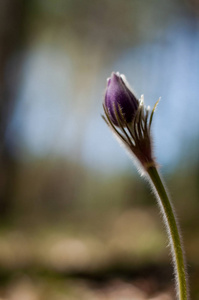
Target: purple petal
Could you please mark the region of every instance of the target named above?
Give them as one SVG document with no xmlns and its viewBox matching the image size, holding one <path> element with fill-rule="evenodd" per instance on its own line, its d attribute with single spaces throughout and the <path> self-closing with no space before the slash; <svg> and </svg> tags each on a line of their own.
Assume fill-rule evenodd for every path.
<svg viewBox="0 0 199 300">
<path fill-rule="evenodd" d="M 121 123 L 124 123 L 123 120 L 124 117 L 127 123 L 131 122 L 138 108 L 138 101 L 131 91 L 128 88 L 125 83 L 122 79 L 121 76 L 114 73 L 112 73 L 110 79 L 109 77 L 105 96 L 105 105 L 106 107 L 112 122 L 117 126 L 119 126 L 115 112 L 115 108 L 116 108 L 117 114 L 121 121 Z M 122 117 L 119 109 L 119 105 L 120 106 L 122 113 Z"/>
</svg>

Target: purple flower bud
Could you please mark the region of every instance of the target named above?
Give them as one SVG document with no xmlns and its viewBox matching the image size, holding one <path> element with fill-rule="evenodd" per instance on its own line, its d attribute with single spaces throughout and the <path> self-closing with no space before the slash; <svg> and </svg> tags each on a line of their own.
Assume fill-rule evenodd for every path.
<svg viewBox="0 0 199 300">
<path fill-rule="evenodd" d="M 125 76 L 118 73 L 112 73 L 110 78 L 108 78 L 107 82 L 107 86 L 105 94 L 105 106 L 106 108 L 110 118 L 114 125 L 119 126 L 118 121 L 118 117 L 121 122 L 121 124 L 124 124 L 124 118 L 126 122 L 126 123 L 130 123 L 133 119 L 138 108 L 139 104 L 138 100 L 136 98 L 133 93 L 132 93 L 128 87 L 128 84 L 125 79 Z"/>
</svg>

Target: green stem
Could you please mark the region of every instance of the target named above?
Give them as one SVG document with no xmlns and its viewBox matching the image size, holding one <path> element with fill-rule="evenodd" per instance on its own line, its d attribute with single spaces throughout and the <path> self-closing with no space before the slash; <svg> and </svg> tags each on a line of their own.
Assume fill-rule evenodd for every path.
<svg viewBox="0 0 199 300">
<path fill-rule="evenodd" d="M 178 225 L 176 220 L 175 213 L 163 183 L 157 170 L 155 166 L 150 166 L 152 167 L 148 167 L 147 172 L 151 181 L 152 187 L 153 187 L 158 200 L 159 205 L 164 218 L 165 223 L 168 233 L 170 241 L 172 255 L 175 271 L 176 287 L 178 298 L 180 300 L 188 300 L 188 292 L 186 278 L 185 262 L 183 253 L 181 237 L 180 237 Z"/>
</svg>

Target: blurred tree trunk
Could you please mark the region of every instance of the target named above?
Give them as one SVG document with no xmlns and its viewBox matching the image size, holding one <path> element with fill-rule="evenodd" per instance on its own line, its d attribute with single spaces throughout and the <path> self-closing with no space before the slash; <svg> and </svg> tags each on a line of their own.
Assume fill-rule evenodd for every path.
<svg viewBox="0 0 199 300">
<path fill-rule="evenodd" d="M 15 65 L 15 70 L 10 70 L 10 62 L 19 51 L 25 39 L 25 35 L 26 7 L 26 3 L 30 1 L 20 0 L 1 0 L 0 3 L 0 221 L 8 217 L 12 206 L 13 195 L 16 169 L 16 163 L 9 146 L 6 141 L 6 132 L 10 119 L 14 105 L 18 84 L 19 86 L 20 70 L 20 60 Z"/>
</svg>

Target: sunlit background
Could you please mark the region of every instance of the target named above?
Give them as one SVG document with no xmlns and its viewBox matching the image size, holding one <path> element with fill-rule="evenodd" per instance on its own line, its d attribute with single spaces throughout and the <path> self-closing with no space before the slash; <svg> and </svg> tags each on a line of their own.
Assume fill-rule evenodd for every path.
<svg viewBox="0 0 199 300">
<path fill-rule="evenodd" d="M 114 139 L 101 117 L 103 97 L 107 79 L 113 70 L 125 74 L 137 97 L 144 95 L 146 105 L 152 106 L 161 97 L 154 119 L 153 128 L 155 154 L 170 191 L 182 230 L 187 257 L 191 296 L 194 300 L 199 298 L 199 151 L 199 2 L 195 0 L 62 0 L 0 0 L 0 299 L 5 300 L 113 300 L 174 300 L 173 272 L 170 262 L 168 243 L 155 200 L 146 183 L 137 173 L 136 169 L 124 151 Z"/>
</svg>

